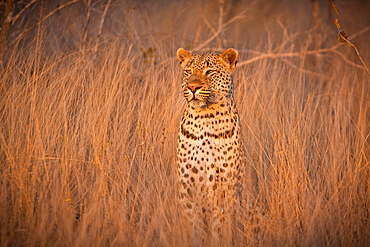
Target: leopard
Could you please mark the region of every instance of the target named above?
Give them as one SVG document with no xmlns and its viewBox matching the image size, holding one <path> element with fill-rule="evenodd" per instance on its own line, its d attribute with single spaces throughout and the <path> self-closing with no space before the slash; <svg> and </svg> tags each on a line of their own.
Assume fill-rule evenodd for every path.
<svg viewBox="0 0 370 247">
<path fill-rule="evenodd" d="M 176 53 L 182 69 L 182 90 L 186 103 L 179 129 L 177 151 L 177 170 L 179 185 L 179 200 L 192 227 L 192 231 L 196 234 L 210 236 L 218 243 L 224 246 L 229 244 L 235 217 L 235 209 L 241 201 L 242 180 L 244 171 L 241 162 L 240 120 L 234 99 L 234 86 L 231 74 L 236 67 L 238 56 L 238 51 L 232 48 L 226 50 L 222 53 L 206 52 L 192 53 L 183 48 L 179 48 Z"/>
</svg>

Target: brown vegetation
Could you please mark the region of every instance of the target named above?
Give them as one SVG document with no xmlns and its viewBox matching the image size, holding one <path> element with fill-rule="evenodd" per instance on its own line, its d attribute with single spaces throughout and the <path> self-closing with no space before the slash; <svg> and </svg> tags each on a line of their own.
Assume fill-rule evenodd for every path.
<svg viewBox="0 0 370 247">
<path fill-rule="evenodd" d="M 192 242 L 188 237 L 189 226 L 182 216 L 176 197 L 175 160 L 176 135 L 185 102 L 181 93 L 180 68 L 174 54 L 178 47 L 219 51 L 232 47 L 238 50 L 241 58 L 234 74 L 236 100 L 242 122 L 244 161 L 248 174 L 243 185 L 247 202 L 243 211 L 244 239 L 235 245 L 256 246 L 366 246 L 370 241 L 370 83 L 369 76 L 354 51 L 344 43 L 338 43 L 333 11 L 330 4 L 307 1 L 167 1 L 91 1 L 28 1 L 15 1 L 14 17 L 0 74 L 0 246 L 187 246 Z M 364 1 L 336 1 L 348 39 L 355 43 L 365 63 L 370 61 L 369 4 Z"/>
</svg>

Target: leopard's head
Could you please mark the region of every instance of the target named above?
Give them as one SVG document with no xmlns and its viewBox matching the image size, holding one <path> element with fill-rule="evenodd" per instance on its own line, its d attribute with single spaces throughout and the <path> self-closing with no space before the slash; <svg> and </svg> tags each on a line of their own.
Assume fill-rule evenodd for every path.
<svg viewBox="0 0 370 247">
<path fill-rule="evenodd" d="M 182 87 L 184 96 L 192 108 L 205 108 L 210 105 L 218 103 L 233 95 L 233 86 L 232 84 L 231 73 L 234 69 L 237 63 L 238 53 L 235 49 L 227 49 L 221 54 L 211 53 L 209 52 L 192 54 L 188 51 L 180 47 L 177 51 L 177 56 L 180 61 L 183 72 L 183 80 Z"/>
</svg>

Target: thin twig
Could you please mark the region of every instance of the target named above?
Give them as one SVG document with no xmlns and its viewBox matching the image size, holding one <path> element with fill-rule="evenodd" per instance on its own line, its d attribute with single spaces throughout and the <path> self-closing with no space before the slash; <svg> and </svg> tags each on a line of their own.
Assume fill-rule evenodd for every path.
<svg viewBox="0 0 370 247">
<path fill-rule="evenodd" d="M 192 51 L 196 51 L 201 49 L 206 46 L 216 38 L 217 38 L 224 28 L 236 21 L 236 20 L 241 19 L 246 17 L 245 14 L 249 8 L 244 9 L 244 10 L 237 15 L 235 16 L 225 23 L 223 23 L 223 5 L 221 1 L 219 11 L 218 27 L 215 33 L 208 39 L 204 42 L 193 49 L 192 50 Z"/>
<path fill-rule="evenodd" d="M 300 52 L 282 53 L 275 53 L 263 54 L 244 61 L 239 63 L 238 62 L 238 66 L 241 66 L 249 64 L 257 61 L 262 59 L 269 58 L 291 57 L 297 57 L 306 55 L 310 55 L 323 53 L 328 52 L 337 52 L 336 49 L 343 45 L 343 43 L 339 43 L 337 44 L 332 46 L 328 48 L 324 48 L 315 50 L 304 51 Z M 349 39 L 353 38 L 358 36 L 358 33 L 363 33 L 370 30 L 370 26 L 368 26 L 357 33 L 349 37 Z"/>
<path fill-rule="evenodd" d="M 28 32 L 38 26 L 47 19 L 58 11 L 70 5 L 79 1 L 81 0 L 73 0 L 60 6 L 53 11 L 51 12 L 47 15 L 41 20 L 29 28 L 24 31 L 15 38 L 9 45 L 10 46 L 17 42 L 20 39 Z"/>
<path fill-rule="evenodd" d="M 354 67 L 361 69 L 363 69 L 363 66 L 359 64 L 355 63 L 351 61 L 344 55 L 339 51 L 337 50 L 332 50 L 332 52 L 336 54 L 343 59 L 343 61 Z"/>
<path fill-rule="evenodd" d="M 204 22 L 208 28 L 209 29 L 210 29 L 212 33 L 216 33 L 216 31 L 213 27 L 209 22 L 207 18 L 203 15 L 202 14 L 202 18 Z"/>
<path fill-rule="evenodd" d="M 242 62 L 238 63 L 238 66 L 241 66 L 249 64 L 257 61 L 262 59 L 269 58 L 291 57 L 296 57 L 305 55 L 309 55 L 322 53 L 332 51 L 332 50 L 337 48 L 337 45 L 334 46 L 330 48 L 326 48 L 308 51 L 297 52 L 285 53 L 279 53 L 273 54 L 275 53 L 263 54 L 250 59 L 246 60 Z"/>
<path fill-rule="evenodd" d="M 87 19 L 85 27 L 81 40 L 81 49 L 82 51 L 85 45 L 87 34 L 88 26 L 90 22 L 91 8 L 91 0 L 88 0 L 88 5 L 86 19 Z"/>
<path fill-rule="evenodd" d="M 338 32 L 338 41 L 344 43 L 344 42 L 347 43 L 348 46 L 354 48 L 355 51 L 358 57 L 369 75 L 370 75 L 370 72 L 365 62 L 361 56 L 356 46 L 352 43 L 351 43 L 347 37 L 346 33 L 344 31 L 341 27 L 340 23 L 339 22 L 340 14 L 339 16 L 339 11 L 333 0 L 331 0 L 331 3 L 338 17 L 339 18 L 334 19 L 334 22 L 337 28 Z"/>
<path fill-rule="evenodd" d="M 290 66 L 296 69 L 297 70 L 301 71 L 301 73 L 309 74 L 314 76 L 323 78 L 328 77 L 324 74 L 316 72 L 306 69 L 303 68 L 298 66 L 289 60 L 287 59 L 282 59 L 282 61 L 286 63 Z"/>
<path fill-rule="evenodd" d="M 110 5 L 111 0 L 108 0 L 107 4 L 105 6 L 104 10 L 100 23 L 99 30 L 97 36 L 95 48 L 95 52 L 96 51 L 99 44 L 99 39 L 101 35 L 103 25 L 105 21 L 106 14 Z"/>
<path fill-rule="evenodd" d="M 345 39 L 347 38 L 343 36 L 342 33 L 339 33 L 339 34 L 343 40 L 345 40 L 346 43 L 350 46 L 354 48 L 355 52 L 356 52 L 358 57 L 365 68 L 368 74 L 370 75 L 370 72 L 366 64 L 360 54 L 356 46 L 353 44 L 347 39 Z"/>
<path fill-rule="evenodd" d="M 5 53 L 7 46 L 7 41 L 8 39 L 11 26 L 11 22 L 13 13 L 14 4 L 13 0 L 8 0 L 5 2 L 4 0 L 4 11 L 3 16 L 4 14 L 3 20 L 2 27 L 0 31 L 0 65 L 2 68 L 5 63 Z"/>
<path fill-rule="evenodd" d="M 29 3 L 17 13 L 17 15 L 12 18 L 12 25 L 16 24 L 15 23 L 19 18 L 22 14 L 24 12 L 33 4 L 38 0 L 33 0 Z"/>
</svg>

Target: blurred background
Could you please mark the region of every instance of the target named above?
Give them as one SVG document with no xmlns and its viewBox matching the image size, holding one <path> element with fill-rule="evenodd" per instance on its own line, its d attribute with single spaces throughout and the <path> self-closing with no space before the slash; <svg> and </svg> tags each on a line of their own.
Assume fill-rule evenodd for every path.
<svg viewBox="0 0 370 247">
<path fill-rule="evenodd" d="M 234 73 L 235 99 L 242 123 L 243 161 L 247 171 L 243 186 L 246 202 L 238 218 L 244 229 L 235 242 L 235 246 L 367 246 L 370 241 L 370 87 L 369 73 L 365 67 L 370 65 L 370 2 L 364 0 L 348 1 L 334 0 L 337 11 L 330 0 L 279 0 L 160 1 L 78 0 L 53 1 L 41 0 L 3 0 L 0 6 L 0 169 L 0 246 L 191 246 L 195 245 L 214 246 L 213 238 L 205 232 L 200 240 L 191 239 L 190 226 L 176 200 L 177 186 L 175 152 L 178 127 L 185 104 L 181 91 L 181 70 L 175 54 L 179 46 L 194 52 L 206 51 L 221 52 L 228 48 L 239 50 L 239 61 Z M 342 30 L 355 47 L 339 41 L 336 17 Z"/>
</svg>

